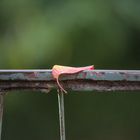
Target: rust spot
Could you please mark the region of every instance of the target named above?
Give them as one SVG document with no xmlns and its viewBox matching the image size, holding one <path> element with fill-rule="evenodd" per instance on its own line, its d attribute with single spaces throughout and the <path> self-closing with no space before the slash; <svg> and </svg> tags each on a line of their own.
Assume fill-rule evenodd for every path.
<svg viewBox="0 0 140 140">
<path fill-rule="evenodd" d="M 105 75 L 105 72 L 99 72 L 103 75 Z"/>
<path fill-rule="evenodd" d="M 28 73 L 24 75 L 29 78 L 33 78 L 37 77 L 38 73 L 36 72 L 32 72 L 34 73 Z"/>
<path fill-rule="evenodd" d="M 82 75 L 84 79 L 86 78 L 87 74 L 86 72 L 83 72 Z"/>
<path fill-rule="evenodd" d="M 96 77 L 100 76 L 98 77 L 102 76 L 102 73 L 99 73 L 94 71 L 93 73 L 92 71 L 92 74 L 98 76 Z"/>
<path fill-rule="evenodd" d="M 126 74 L 123 72 L 122 72 L 118 72 L 122 75 Z"/>
<path fill-rule="evenodd" d="M 135 79 L 139 79 L 139 75 L 135 75 L 134 77 Z"/>
</svg>

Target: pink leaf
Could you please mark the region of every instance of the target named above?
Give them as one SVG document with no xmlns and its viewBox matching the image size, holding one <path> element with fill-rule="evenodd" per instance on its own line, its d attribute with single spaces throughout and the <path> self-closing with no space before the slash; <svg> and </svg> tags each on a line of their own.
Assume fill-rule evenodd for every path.
<svg viewBox="0 0 140 140">
<path fill-rule="evenodd" d="M 76 67 L 78 68 L 74 67 L 62 66 L 58 65 L 54 65 L 52 69 L 52 74 L 54 78 L 55 78 L 60 89 L 66 93 L 68 92 L 60 85 L 59 80 L 59 76 L 63 74 L 73 74 L 86 70 L 93 70 L 94 68 L 93 64 L 92 66 L 80 67 Z"/>
</svg>

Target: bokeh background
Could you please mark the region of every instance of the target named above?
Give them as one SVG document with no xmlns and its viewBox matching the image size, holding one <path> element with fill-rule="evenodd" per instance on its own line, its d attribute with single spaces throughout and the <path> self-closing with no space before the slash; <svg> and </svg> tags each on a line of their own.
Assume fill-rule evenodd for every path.
<svg viewBox="0 0 140 140">
<path fill-rule="evenodd" d="M 136 0 L 66 0 L 67 1 L 59 0 L 0 0 L 0 69 L 49 69 L 55 64 L 75 66 L 84 66 L 94 64 L 96 69 L 140 69 L 140 1 Z M 140 140 L 140 96 L 139 92 L 121 92 L 109 93 L 103 92 L 99 93 L 95 92 L 84 92 L 80 93 L 76 92 L 70 92 L 65 98 L 66 135 L 68 140 Z M 5 96 L 5 101 L 2 140 L 59 140 L 59 123 L 58 112 L 57 93 L 54 89 L 50 94 L 45 94 L 38 92 L 14 92 Z"/>
</svg>

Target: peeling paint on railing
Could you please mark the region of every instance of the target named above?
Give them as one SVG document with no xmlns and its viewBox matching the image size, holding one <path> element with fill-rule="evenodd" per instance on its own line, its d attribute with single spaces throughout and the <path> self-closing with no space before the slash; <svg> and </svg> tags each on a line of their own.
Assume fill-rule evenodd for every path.
<svg viewBox="0 0 140 140">
<path fill-rule="evenodd" d="M 127 90 L 129 91 L 140 90 L 140 71 L 138 70 L 94 70 L 90 71 L 84 71 L 76 74 L 64 75 L 60 76 L 60 81 L 64 88 L 69 90 L 84 91 L 90 91 L 94 90 L 99 91 L 117 91 L 115 90 L 122 91 Z M 0 89 L 1 91 L 25 89 L 36 90 L 46 89 L 58 88 L 56 83 L 52 76 L 52 71 L 50 70 L 0 70 Z"/>
</svg>

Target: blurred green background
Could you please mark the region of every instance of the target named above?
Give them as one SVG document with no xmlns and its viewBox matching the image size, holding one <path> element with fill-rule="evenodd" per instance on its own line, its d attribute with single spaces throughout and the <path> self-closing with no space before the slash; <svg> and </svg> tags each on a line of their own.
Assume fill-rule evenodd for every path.
<svg viewBox="0 0 140 140">
<path fill-rule="evenodd" d="M 96 69 L 140 69 L 140 12 L 140 1 L 136 0 L 79 0 L 22 0 L 0 0 L 0 69 L 49 69 L 55 64 L 75 66 L 84 66 L 94 64 Z M 132 92 L 131 93 L 123 92 L 107 93 L 103 92 L 99 93 L 95 92 L 82 92 L 81 94 L 77 94 L 77 92 L 70 92 L 65 98 L 66 132 L 67 140 L 132 140 L 140 140 L 140 94 Z M 5 102 L 2 139 L 5 140 L 59 140 L 59 123 L 58 112 L 57 93 L 54 89 L 50 94 L 45 94 L 38 92 L 14 92 L 5 96 Z"/>
</svg>

